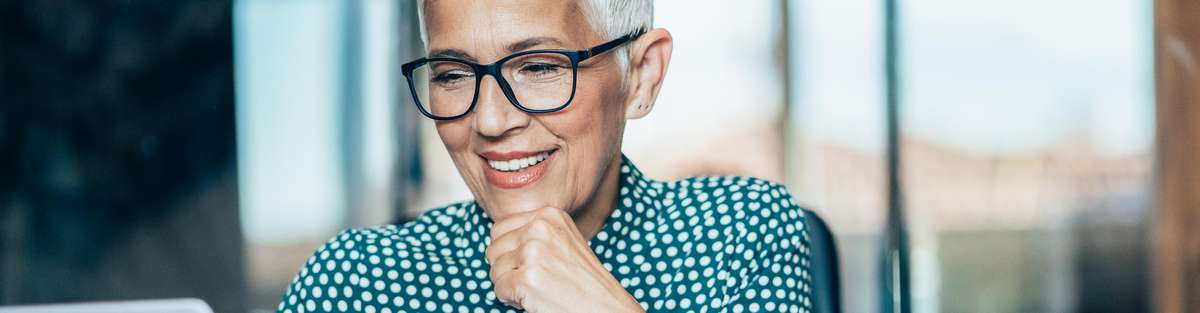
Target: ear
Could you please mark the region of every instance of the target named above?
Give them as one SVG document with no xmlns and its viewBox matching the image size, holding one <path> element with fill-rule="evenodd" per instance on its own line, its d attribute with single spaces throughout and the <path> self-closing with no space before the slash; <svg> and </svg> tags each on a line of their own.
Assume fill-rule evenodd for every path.
<svg viewBox="0 0 1200 313">
<path fill-rule="evenodd" d="M 631 46 L 630 52 L 631 56 L 627 87 L 630 92 L 625 103 L 625 118 L 630 119 L 636 119 L 646 116 L 653 107 L 665 76 L 672 53 L 672 37 L 666 29 L 656 28 L 642 35 Z"/>
</svg>

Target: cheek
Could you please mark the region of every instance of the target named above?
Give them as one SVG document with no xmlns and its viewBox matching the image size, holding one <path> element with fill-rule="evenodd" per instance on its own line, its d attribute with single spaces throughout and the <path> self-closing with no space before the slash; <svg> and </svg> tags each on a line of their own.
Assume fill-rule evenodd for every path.
<svg viewBox="0 0 1200 313">
<path fill-rule="evenodd" d="M 467 149 L 470 141 L 471 130 L 469 121 L 470 117 L 447 122 L 437 122 L 436 129 L 441 140 L 449 152 L 453 153 Z"/>
<path fill-rule="evenodd" d="M 625 97 L 620 88 L 620 81 L 615 73 L 610 73 L 606 79 L 599 82 L 592 88 L 586 88 L 581 92 L 587 101 L 586 116 L 578 123 L 587 125 L 585 131 L 591 132 L 594 140 L 600 141 L 592 144 L 605 145 L 607 146 L 597 148 L 619 150 L 619 141 L 624 125 L 624 103 Z"/>
<path fill-rule="evenodd" d="M 576 90 L 576 94 L 570 107 L 561 114 L 546 115 L 540 119 L 548 130 L 564 141 L 571 151 L 571 167 L 575 177 L 592 177 L 605 168 L 607 164 L 620 150 L 620 137 L 622 133 L 624 117 L 623 108 L 623 95 L 618 87 L 619 80 L 611 77 L 587 79 L 581 79 L 579 83 L 581 87 Z M 580 188 L 586 188 L 592 184 L 580 184 Z"/>
<path fill-rule="evenodd" d="M 597 150 L 610 148 L 602 145 L 611 145 L 613 140 L 620 134 L 616 131 L 622 121 L 623 115 L 619 111 L 621 106 L 619 93 L 606 86 L 592 86 L 592 88 L 580 88 L 576 90 L 576 94 L 570 107 L 561 114 L 546 115 L 541 120 L 551 132 L 563 139 L 576 150 L 584 150 L 589 153 L 597 153 Z"/>
</svg>

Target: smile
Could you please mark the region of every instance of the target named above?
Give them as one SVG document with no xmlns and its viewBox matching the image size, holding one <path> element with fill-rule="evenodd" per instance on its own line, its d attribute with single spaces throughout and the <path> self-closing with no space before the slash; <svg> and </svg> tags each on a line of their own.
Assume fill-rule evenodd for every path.
<svg viewBox="0 0 1200 313">
<path fill-rule="evenodd" d="M 551 151 L 545 151 L 532 156 L 504 161 L 486 160 L 488 165 L 492 168 L 496 170 L 505 172 L 518 171 L 522 170 L 541 163 L 549 157 Z"/>
<path fill-rule="evenodd" d="M 539 181 L 555 158 L 557 149 L 548 151 L 534 152 L 510 152 L 506 153 L 488 152 L 480 154 L 485 161 L 483 167 L 485 177 L 491 185 L 504 189 L 514 189 L 524 187 Z"/>
</svg>

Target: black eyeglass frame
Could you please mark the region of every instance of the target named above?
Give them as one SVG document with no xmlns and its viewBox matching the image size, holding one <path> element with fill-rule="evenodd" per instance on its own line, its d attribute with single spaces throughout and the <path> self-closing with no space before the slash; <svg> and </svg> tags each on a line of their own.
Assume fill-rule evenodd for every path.
<svg viewBox="0 0 1200 313">
<path fill-rule="evenodd" d="M 401 70 L 407 81 L 414 103 L 422 114 L 427 117 L 436 120 L 443 121 L 461 118 L 472 112 L 477 102 L 481 83 L 485 75 L 490 75 L 495 78 L 503 93 L 510 102 L 521 111 L 532 114 L 549 113 L 560 111 L 568 107 L 573 101 L 577 88 L 578 64 L 590 58 L 604 53 L 636 39 L 645 33 L 645 30 L 639 30 L 585 50 L 544 49 L 518 52 L 505 57 L 491 64 L 483 65 L 461 59 L 444 57 L 422 58 L 403 64 Z M 564 55 L 571 60 L 572 80 L 572 88 L 570 96 L 563 104 L 557 107 L 548 109 L 532 109 L 522 106 L 517 99 L 511 87 L 502 74 L 501 70 L 505 62 L 521 56 L 539 53 L 551 53 Z M 475 90 L 469 107 L 461 114 L 445 117 L 434 115 L 423 107 L 417 90 L 413 72 L 419 67 L 429 62 L 445 61 L 456 62 L 468 65 L 473 69 L 475 77 Z"/>
</svg>

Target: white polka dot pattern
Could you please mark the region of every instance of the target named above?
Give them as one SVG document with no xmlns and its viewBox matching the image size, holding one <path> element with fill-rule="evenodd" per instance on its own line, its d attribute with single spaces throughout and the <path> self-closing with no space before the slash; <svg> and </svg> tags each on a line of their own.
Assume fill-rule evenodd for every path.
<svg viewBox="0 0 1200 313">
<path fill-rule="evenodd" d="M 754 178 L 740 177 L 701 177 L 666 183 L 647 179 L 624 157 L 618 206 L 590 244 L 605 267 L 647 311 L 732 312 L 808 312 L 812 311 L 809 265 L 809 247 L 803 213 L 783 186 Z M 485 260 L 491 221 L 473 201 L 431 210 L 403 227 L 389 226 L 345 230 L 316 250 L 286 290 L 276 312 L 293 313 L 330 312 L 515 312 L 495 299 Z"/>
</svg>

